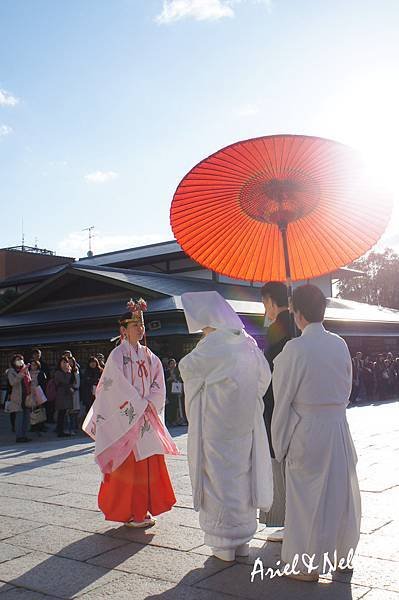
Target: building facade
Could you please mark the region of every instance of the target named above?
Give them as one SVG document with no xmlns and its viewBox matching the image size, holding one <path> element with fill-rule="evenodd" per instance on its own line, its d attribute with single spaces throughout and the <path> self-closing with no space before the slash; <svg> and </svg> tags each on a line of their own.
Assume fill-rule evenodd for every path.
<svg viewBox="0 0 399 600">
<path fill-rule="evenodd" d="M 10 355 L 19 350 L 29 359 L 32 347 L 39 346 L 43 351 L 47 362 L 53 366 L 64 349 L 70 349 L 84 366 L 91 354 L 99 352 L 107 355 L 114 345 L 110 340 L 118 334 L 118 318 L 125 310 L 126 301 L 133 296 L 144 296 L 148 302 L 147 325 L 147 343 L 158 356 L 181 358 L 195 345 L 199 337 L 188 334 L 181 302 L 181 295 L 186 292 L 216 290 L 230 303 L 243 320 L 247 330 L 262 347 L 264 336 L 264 309 L 260 299 L 260 288 L 262 284 L 232 280 L 205 269 L 186 256 L 175 240 L 159 244 L 104 254 L 9 277 L 0 281 L 0 294 L 6 290 L 15 290 L 20 295 L 0 312 L 0 370 L 6 369 Z M 335 273 L 313 280 L 329 298 L 325 322 L 327 327 L 345 337 L 352 351 L 372 352 L 399 351 L 399 312 L 349 301 L 331 298 L 333 281 L 353 273 L 349 270 L 341 269 Z"/>
</svg>

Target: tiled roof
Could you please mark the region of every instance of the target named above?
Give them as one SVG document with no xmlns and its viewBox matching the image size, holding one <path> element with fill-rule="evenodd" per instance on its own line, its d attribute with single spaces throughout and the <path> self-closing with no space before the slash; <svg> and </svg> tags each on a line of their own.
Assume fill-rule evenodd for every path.
<svg viewBox="0 0 399 600">
<path fill-rule="evenodd" d="M 132 296 L 137 288 L 148 292 L 148 315 L 182 310 L 181 294 L 188 292 L 216 290 L 224 297 L 239 314 L 258 316 L 263 315 L 264 311 L 263 303 L 259 301 L 259 288 L 229 284 L 223 284 L 201 279 L 182 277 L 173 277 L 168 275 L 110 268 L 84 267 L 80 265 L 71 265 L 66 272 L 71 273 L 78 271 L 110 281 L 122 281 L 132 286 Z M 121 289 L 120 298 L 107 300 L 101 299 L 97 301 L 81 299 L 70 300 L 45 307 L 38 306 L 28 310 L 10 312 L 0 316 L 0 329 L 14 327 L 40 326 L 52 323 L 91 322 L 98 320 L 114 320 L 122 312 L 127 294 Z M 326 321 L 335 321 L 357 323 L 361 322 L 399 325 L 399 310 L 388 309 L 347 300 L 333 298 L 327 300 Z M 151 292 L 160 294 L 160 298 L 151 296 Z M 34 288 L 31 293 L 34 300 Z"/>
<path fill-rule="evenodd" d="M 176 240 L 171 240 L 169 241 L 133 248 L 121 250 L 103 254 L 96 255 L 92 257 L 84 258 L 79 259 L 79 263 L 87 265 L 105 265 L 116 264 L 119 262 L 127 262 L 135 260 L 158 257 L 163 258 L 167 255 L 184 252 Z"/>
<path fill-rule="evenodd" d="M 78 264 L 71 267 L 77 270 L 127 283 L 141 288 L 145 288 L 158 293 L 169 295 L 179 295 L 186 292 L 216 290 L 224 296 L 233 294 L 233 297 L 237 299 L 249 300 L 258 299 L 260 292 L 258 288 L 229 283 L 221 283 L 210 280 L 199 278 L 156 273 L 130 269 L 119 269 L 108 267 L 96 267 L 92 266 L 88 267 Z"/>
<path fill-rule="evenodd" d="M 29 272 L 17 274 L 13 276 L 0 280 L 0 287 L 10 287 L 24 284 L 33 282 L 41 281 L 59 272 L 64 269 L 68 268 L 69 264 L 74 264 L 70 263 L 68 264 L 61 264 L 52 266 Z"/>
</svg>

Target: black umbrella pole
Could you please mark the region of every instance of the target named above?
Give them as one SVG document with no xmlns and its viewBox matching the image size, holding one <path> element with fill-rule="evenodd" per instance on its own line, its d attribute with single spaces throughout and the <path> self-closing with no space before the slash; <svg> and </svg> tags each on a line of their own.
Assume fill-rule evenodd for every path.
<svg viewBox="0 0 399 600">
<path fill-rule="evenodd" d="M 291 337 L 297 337 L 297 332 L 293 316 L 292 307 L 292 287 L 290 266 L 289 259 L 287 237 L 287 230 L 286 226 L 280 226 L 280 231 L 282 236 L 284 256 L 286 275 L 286 284 L 287 288 L 288 304 L 290 311 L 290 329 Z"/>
</svg>

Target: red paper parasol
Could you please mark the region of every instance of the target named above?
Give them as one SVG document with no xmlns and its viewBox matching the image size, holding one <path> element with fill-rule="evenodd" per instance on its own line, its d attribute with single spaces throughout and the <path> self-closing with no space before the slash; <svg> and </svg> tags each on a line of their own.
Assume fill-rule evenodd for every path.
<svg viewBox="0 0 399 600">
<path fill-rule="evenodd" d="M 236 143 L 220 150 L 198 164 L 185 176 L 176 190 L 171 207 L 171 224 L 175 237 L 185 252 L 204 267 L 233 278 L 262 282 L 272 280 L 305 280 L 333 271 L 361 256 L 376 243 L 386 227 L 391 213 L 391 200 L 385 194 L 372 188 L 354 151 L 345 145 L 322 138 L 292 135 L 277 135 L 257 138 Z"/>
</svg>

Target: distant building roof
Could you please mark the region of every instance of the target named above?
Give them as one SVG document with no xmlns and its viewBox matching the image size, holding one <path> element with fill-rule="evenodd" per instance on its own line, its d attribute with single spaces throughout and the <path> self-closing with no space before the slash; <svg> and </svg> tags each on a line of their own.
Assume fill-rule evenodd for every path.
<svg viewBox="0 0 399 600">
<path fill-rule="evenodd" d="M 11 287 L 41 281 L 68 267 L 68 264 L 59 264 L 29 272 L 26 272 L 19 274 L 11 276 L 0 281 L 0 287 Z"/>
<path fill-rule="evenodd" d="M 117 265 L 121 263 L 134 262 L 139 262 L 148 259 L 154 260 L 158 259 L 162 260 L 173 255 L 186 254 L 176 240 L 170 240 L 168 241 L 127 249 L 96 255 L 92 257 L 84 257 L 79 259 L 80 264 L 96 266 Z M 362 275 L 364 272 L 348 267 L 343 267 L 336 270 L 331 274 L 334 276 L 356 274 Z"/>
<path fill-rule="evenodd" d="M 51 255 L 51 256 L 55 255 L 55 252 L 50 250 L 39 248 L 36 246 L 34 247 L 23 245 L 19 246 L 14 246 L 10 247 L 2 248 L 0 250 L 12 251 L 23 252 L 33 253 L 43 255 Z"/>
<path fill-rule="evenodd" d="M 343 267 L 339 268 L 333 275 L 342 276 L 348 276 L 357 275 L 362 276 L 360 275 L 365 275 L 365 272 L 361 270 L 349 267 Z"/>
<path fill-rule="evenodd" d="M 79 263 L 83 263 L 87 265 L 108 265 L 137 260 L 151 258 L 163 258 L 167 255 L 174 254 L 178 254 L 184 252 L 176 240 L 167 241 L 134 248 L 120 250 L 102 254 L 95 255 L 92 257 L 84 257 L 79 259 Z"/>
<path fill-rule="evenodd" d="M 395 323 L 399 324 L 399 310 L 392 309 L 344 299 L 336 298 L 329 298 L 326 313 L 326 320 L 335 320 L 357 322 L 391 323 Z"/>
<path fill-rule="evenodd" d="M 134 273 L 135 264 L 140 265 L 150 264 L 158 260 L 165 260 L 178 257 L 185 254 L 181 247 L 175 239 L 163 242 L 133 248 L 120 250 L 82 258 L 75 262 L 67 257 L 58 257 L 70 261 L 70 264 L 84 268 L 95 268 L 104 267 L 117 269 L 122 272 L 120 265 L 125 265 L 130 262 L 132 266 L 123 268 Z M 33 284 L 48 278 L 66 268 L 66 266 L 61 264 L 48 267 L 11 276 L 0 281 L 0 288 L 11 287 L 20 285 Z M 339 278 L 356 274 L 361 276 L 364 272 L 347 267 L 343 267 L 330 274 L 332 278 Z M 166 277 L 174 277 L 174 275 L 167 274 Z"/>
<path fill-rule="evenodd" d="M 110 267 L 101 267 L 87 266 L 79 263 L 69 267 L 77 270 L 125 282 L 144 289 L 148 289 L 158 293 L 173 296 L 178 296 L 186 292 L 215 290 L 220 292 L 225 298 L 227 294 L 234 293 L 237 298 L 252 299 L 259 298 L 259 288 L 255 288 L 248 286 L 242 286 L 238 284 L 217 282 L 207 279 L 166 274 L 149 272 L 139 270 L 127 269 L 118 269 Z"/>
<path fill-rule="evenodd" d="M 225 298 L 238 313 L 256 316 L 264 315 L 264 305 L 259 299 L 259 288 L 229 283 L 221 283 L 209 280 L 138 271 L 108 267 L 85 266 L 80 262 L 61 267 L 66 276 L 81 275 L 94 278 L 100 281 L 123 283 L 127 290 L 131 289 L 131 294 L 139 293 L 148 294 L 148 314 L 176 311 L 182 311 L 181 295 L 186 292 L 216 290 Z M 88 299 L 78 297 L 64 301 L 59 300 L 52 305 L 43 306 L 39 296 L 47 287 L 64 276 L 58 268 L 47 282 L 35 286 L 2 310 L 0 318 L 0 328 L 24 326 L 34 326 L 51 323 L 66 323 L 72 321 L 90 321 L 102 319 L 112 319 L 121 313 L 121 299 L 92 298 Z M 336 321 L 357 323 L 362 322 L 386 324 L 399 324 L 399 310 L 390 309 L 343 299 L 329 298 L 326 313 L 326 321 Z"/>
</svg>

